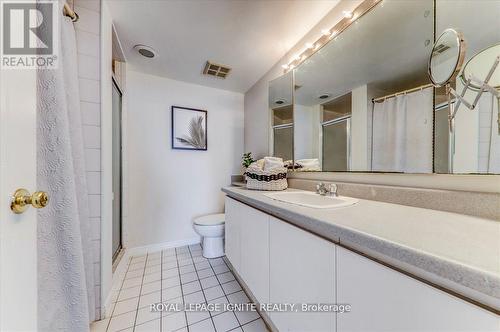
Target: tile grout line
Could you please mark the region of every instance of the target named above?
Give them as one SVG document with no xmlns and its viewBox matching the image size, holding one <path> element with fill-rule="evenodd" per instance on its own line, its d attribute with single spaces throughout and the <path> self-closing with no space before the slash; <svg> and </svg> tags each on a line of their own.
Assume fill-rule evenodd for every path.
<svg viewBox="0 0 500 332">
<path fill-rule="evenodd" d="M 116 307 L 116 304 L 119 302 L 118 299 L 122 289 L 123 289 L 123 285 L 126 279 L 126 274 L 128 273 L 131 261 L 132 261 L 132 258 L 130 258 L 128 263 L 127 266 L 127 270 L 126 270 L 122 281 L 121 282 L 120 289 L 119 287 L 118 294 L 116 300 L 113 305 L 113 309 L 109 318 L 110 318 L 105 331 L 108 331 L 109 327 L 110 324 L 113 317 L 114 312 Z"/>
<path fill-rule="evenodd" d="M 229 303 L 231 303 L 226 293 L 223 288 L 219 278 L 217 275 L 217 274 L 209 259 L 206 260 L 208 261 L 210 268 L 211 268 L 218 283 L 218 285 L 221 289 L 224 296 L 228 302 Z M 235 329 L 242 326 L 236 314 L 233 311 L 233 314 L 236 319 L 238 323 L 238 325 Z M 227 266 L 227 265 L 222 258 L 221 258 L 225 265 Z M 215 287 L 214 285 L 213 287 Z M 221 314 L 223 314 L 222 312 Z"/>
<path fill-rule="evenodd" d="M 184 306 L 185 306 L 184 295 L 184 293 L 182 285 L 182 281 L 180 271 L 178 255 L 177 248 L 174 249 L 175 253 L 176 261 L 177 265 L 177 269 L 179 280 L 181 291 L 181 298 L 183 305 Z M 186 326 L 186 327 L 188 331 L 189 332 L 189 326 L 187 318 L 187 314 L 185 310 L 183 310 L 185 318 Z"/>
<path fill-rule="evenodd" d="M 188 245 L 188 251 L 191 258 L 191 260 L 193 263 L 193 267 L 195 271 L 197 277 L 197 281 L 199 282 L 201 290 L 201 292 L 205 300 L 205 304 L 206 302 L 208 305 L 208 301 L 205 295 L 205 293 L 201 284 L 199 276 L 194 263 L 192 254 L 191 249 Z M 210 321 L 211 319 L 212 326 L 213 326 L 215 331 L 217 331 L 215 324 L 213 320 L 212 313 L 209 311 L 208 310 Z M 210 266 L 210 262 L 208 262 L 209 264 Z M 195 324 L 199 322 L 194 323 Z"/>
<path fill-rule="evenodd" d="M 133 331 L 135 331 L 135 330 L 137 319 L 139 309 L 141 293 L 142 293 L 142 289 L 145 273 L 146 268 L 149 255 L 149 253 L 146 254 L 146 259 L 144 264 L 144 268 L 142 278 L 141 285 L 139 291 L 139 295 L 138 300 L 136 313 L 133 326 Z"/>
</svg>

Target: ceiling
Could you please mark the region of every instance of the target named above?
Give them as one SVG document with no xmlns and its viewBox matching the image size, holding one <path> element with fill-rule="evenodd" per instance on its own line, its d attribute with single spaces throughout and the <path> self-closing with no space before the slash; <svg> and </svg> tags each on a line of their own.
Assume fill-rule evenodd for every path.
<svg viewBox="0 0 500 332">
<path fill-rule="evenodd" d="M 108 0 L 108 5 L 128 63 L 134 70 L 201 85 L 238 92 L 245 92 L 268 71 L 312 28 L 337 4 L 340 0 L 220 0 L 216 1 L 196 0 L 187 1 L 169 0 Z M 233 69 L 226 79 L 201 75 L 207 60 L 229 66 Z M 147 45 L 157 50 L 159 57 L 152 59 L 147 59 L 137 54 L 132 48 L 137 44 Z"/>
</svg>

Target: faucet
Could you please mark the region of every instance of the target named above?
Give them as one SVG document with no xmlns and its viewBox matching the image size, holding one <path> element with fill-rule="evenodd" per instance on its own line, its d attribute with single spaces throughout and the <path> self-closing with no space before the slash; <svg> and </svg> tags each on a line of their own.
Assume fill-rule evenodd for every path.
<svg viewBox="0 0 500 332">
<path fill-rule="evenodd" d="M 316 185 L 316 193 L 320 195 L 324 196 L 327 194 L 328 194 L 333 197 L 337 197 L 338 196 L 337 191 L 337 185 L 334 183 L 330 183 L 328 188 L 326 187 L 324 183 L 321 182 Z"/>
</svg>

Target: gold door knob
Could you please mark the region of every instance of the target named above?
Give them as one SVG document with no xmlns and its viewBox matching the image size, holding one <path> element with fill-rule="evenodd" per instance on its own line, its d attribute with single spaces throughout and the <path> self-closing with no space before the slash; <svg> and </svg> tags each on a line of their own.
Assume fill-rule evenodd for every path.
<svg viewBox="0 0 500 332">
<path fill-rule="evenodd" d="M 25 189 L 19 189 L 12 195 L 11 205 L 11 209 L 14 213 L 19 214 L 25 212 L 30 205 L 36 208 L 42 208 L 47 206 L 49 199 L 47 193 L 42 191 L 38 191 L 30 195 L 29 191 Z"/>
</svg>

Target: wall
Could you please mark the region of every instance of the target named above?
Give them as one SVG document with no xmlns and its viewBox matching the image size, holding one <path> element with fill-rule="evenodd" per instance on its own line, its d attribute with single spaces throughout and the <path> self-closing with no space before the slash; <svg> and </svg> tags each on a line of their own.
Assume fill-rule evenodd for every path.
<svg viewBox="0 0 500 332">
<path fill-rule="evenodd" d="M 125 226 L 125 247 L 129 248 L 170 242 L 191 241 L 198 238 L 192 227 L 193 217 L 223 211 L 223 195 L 219 188 L 230 184 L 230 175 L 240 173 L 240 161 L 243 151 L 243 94 L 215 89 L 144 74 L 130 70 L 127 74 L 127 130 L 125 134 L 128 145 L 126 157 L 128 161 L 128 217 Z M 204 109 L 208 111 L 208 151 L 171 150 L 171 105 Z"/>
<path fill-rule="evenodd" d="M 100 319 L 101 297 L 100 249 L 101 205 L 101 127 L 100 73 L 100 0 L 74 0 L 74 10 L 79 14 L 79 21 L 74 24 L 76 35 L 78 59 L 78 70 L 80 94 L 80 105 L 82 116 L 87 179 L 89 198 L 90 218 L 92 233 L 92 240 L 94 252 L 94 260 L 96 311 L 96 319 Z"/>
<path fill-rule="evenodd" d="M 112 54 L 112 19 L 107 5 L 107 1 L 103 1 L 101 8 L 101 65 L 101 155 L 101 255 L 101 317 L 110 316 L 106 310 L 110 308 L 112 282 L 113 278 L 112 267 L 112 200 L 113 195 L 112 188 L 112 81 L 112 70 L 111 66 Z"/>
</svg>

